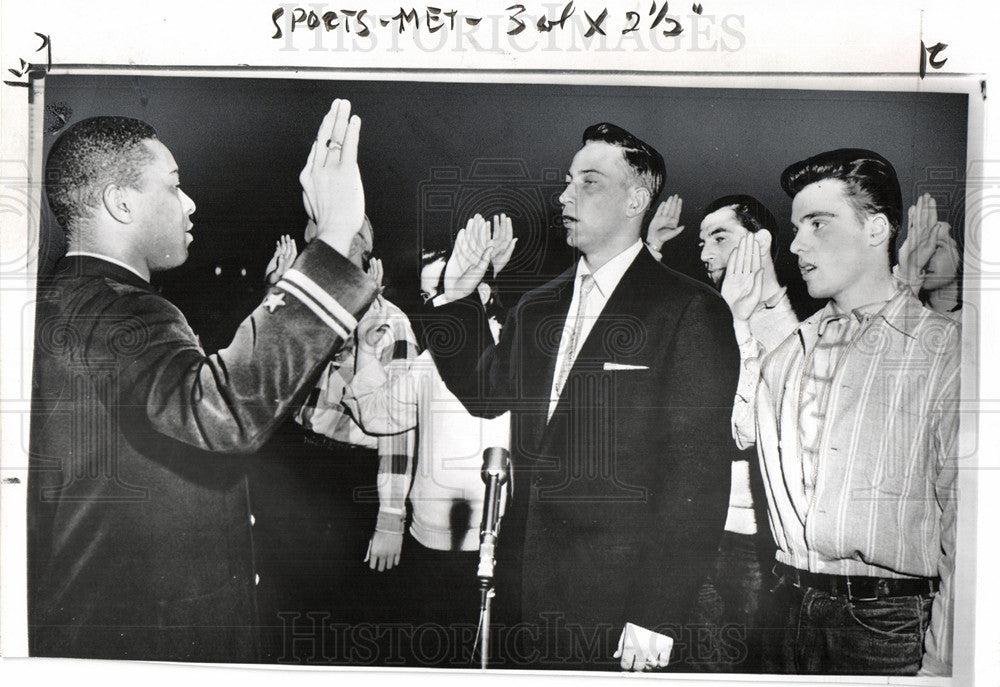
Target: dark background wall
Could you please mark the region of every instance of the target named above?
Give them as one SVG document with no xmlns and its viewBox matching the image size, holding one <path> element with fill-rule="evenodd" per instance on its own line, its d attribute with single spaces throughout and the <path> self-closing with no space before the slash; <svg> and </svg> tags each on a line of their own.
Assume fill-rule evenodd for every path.
<svg viewBox="0 0 1000 687">
<path fill-rule="evenodd" d="M 696 235 L 705 204 L 722 195 L 741 192 L 758 196 L 779 218 L 781 246 L 788 245 L 790 201 L 778 187 L 779 174 L 790 162 L 836 147 L 868 147 L 881 153 L 897 167 L 906 204 L 930 189 L 961 242 L 960 189 L 966 161 L 966 95 L 907 93 L 617 87 L 545 84 L 452 83 L 382 82 L 116 76 L 51 76 L 45 80 L 46 150 L 64 125 L 98 113 L 131 116 L 151 122 L 180 165 L 183 189 L 196 201 L 195 238 L 187 265 L 155 278 L 165 294 L 182 308 L 208 348 L 221 345 L 260 295 L 264 267 L 280 234 L 291 233 L 300 243 L 305 219 L 297 178 L 320 120 L 334 97 L 348 97 L 363 120 L 360 157 L 369 214 L 376 231 L 376 251 L 385 262 L 390 297 L 406 309 L 416 304 L 420 247 L 446 247 L 454 231 L 474 212 L 511 214 L 520 242 L 510 268 L 522 290 L 545 281 L 567 267 L 574 258 L 556 231 L 548 229 L 564 176 L 586 126 L 601 121 L 616 122 L 656 147 L 665 157 L 668 174 L 664 194 L 679 193 L 685 201 L 681 221 L 688 230 L 669 244 L 665 260 L 680 270 L 701 277 Z M 41 268 L 51 265 L 65 249 L 47 214 L 43 220 Z M 783 270 L 798 292 L 797 275 L 786 260 Z"/>
</svg>

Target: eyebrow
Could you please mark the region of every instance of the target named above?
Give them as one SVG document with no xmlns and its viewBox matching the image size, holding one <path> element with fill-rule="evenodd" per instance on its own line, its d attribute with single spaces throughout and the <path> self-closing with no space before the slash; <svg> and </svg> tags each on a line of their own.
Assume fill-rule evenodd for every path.
<svg viewBox="0 0 1000 687">
<path fill-rule="evenodd" d="M 835 213 L 831 212 L 821 211 L 817 211 L 815 212 L 809 213 L 803 216 L 799 219 L 799 223 L 805 221 L 818 217 L 836 217 Z"/>
<path fill-rule="evenodd" d="M 599 170 L 595 169 L 585 169 L 579 171 L 576 175 L 582 175 L 590 173 L 597 174 L 603 176 L 608 176 Z M 567 172 L 567 176 L 571 177 L 573 176 L 572 172 Z"/>
</svg>

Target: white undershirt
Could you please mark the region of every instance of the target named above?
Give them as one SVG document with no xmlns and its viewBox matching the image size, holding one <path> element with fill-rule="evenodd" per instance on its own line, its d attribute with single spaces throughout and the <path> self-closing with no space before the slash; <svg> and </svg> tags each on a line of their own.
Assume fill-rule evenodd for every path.
<svg viewBox="0 0 1000 687">
<path fill-rule="evenodd" d="M 96 258 L 107 261 L 126 269 L 148 283 L 149 279 L 139 273 L 136 269 L 122 261 L 105 255 L 86 251 L 70 251 L 65 254 L 66 257 L 74 257 L 79 256 Z"/>
</svg>

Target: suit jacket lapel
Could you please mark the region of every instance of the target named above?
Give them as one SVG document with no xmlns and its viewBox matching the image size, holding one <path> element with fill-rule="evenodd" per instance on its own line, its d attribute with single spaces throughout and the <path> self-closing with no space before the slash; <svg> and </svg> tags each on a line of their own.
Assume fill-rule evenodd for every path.
<svg viewBox="0 0 1000 687">
<path fill-rule="evenodd" d="M 634 317 L 638 318 L 640 311 L 638 304 L 641 299 L 644 277 L 649 265 L 645 264 L 645 257 L 654 262 L 643 248 L 624 274 L 589 333 L 578 354 L 571 369 L 564 389 L 570 387 L 574 377 L 580 373 L 579 365 L 583 364 L 592 368 L 596 361 L 605 361 L 609 355 L 606 344 L 609 329 L 623 325 L 625 318 Z M 555 365 L 555 353 L 552 354 L 545 378 L 547 384 L 546 389 L 551 389 Z M 573 293 L 571 278 L 565 297 L 566 304 L 562 305 L 563 317 L 560 323 L 565 324 L 565 318 L 568 314 L 568 305 Z M 566 395 L 564 394 L 557 403 L 553 417 L 565 412 Z M 546 429 L 552 426 L 551 422 Z"/>
<path fill-rule="evenodd" d="M 529 303 L 525 304 L 518 326 L 521 330 L 518 335 L 521 339 L 520 381 L 521 402 L 531 408 L 521 416 L 521 421 L 527 424 L 521 428 L 521 435 L 535 438 L 540 446 L 546 427 L 548 401 L 552 385 L 561 332 L 564 325 L 572 298 L 576 264 L 559 276 L 541 293 L 535 293 Z"/>
<path fill-rule="evenodd" d="M 542 295 L 532 303 L 530 311 L 525 314 L 526 329 L 521 335 L 530 337 L 531 345 L 524 347 L 529 353 L 525 368 L 526 375 L 523 381 L 527 397 L 548 399 L 554 377 L 556 360 L 561 335 L 572 299 L 576 268 L 575 263 L 572 269 L 559 276 L 548 293 Z"/>
<path fill-rule="evenodd" d="M 576 361 L 588 361 L 592 365 L 597 360 L 606 361 L 613 352 L 608 350 L 607 344 L 609 329 L 623 326 L 627 318 L 637 318 L 641 311 L 639 304 L 643 297 L 645 267 L 649 266 L 643 264 L 643 257 L 652 258 L 642 249 L 622 277 L 585 340 L 577 356 Z M 575 362 L 570 377 L 576 370 Z"/>
</svg>

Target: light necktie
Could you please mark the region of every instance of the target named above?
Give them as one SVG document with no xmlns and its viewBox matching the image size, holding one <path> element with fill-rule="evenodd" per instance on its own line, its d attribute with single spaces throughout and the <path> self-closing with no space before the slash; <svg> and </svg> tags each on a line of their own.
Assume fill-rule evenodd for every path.
<svg viewBox="0 0 1000 687">
<path fill-rule="evenodd" d="M 564 386 L 574 363 L 584 322 L 588 297 L 595 285 L 592 275 L 584 272 L 581 276 L 580 292 L 572 332 L 556 380 L 555 388 L 556 396 L 561 396 Z"/>
</svg>

